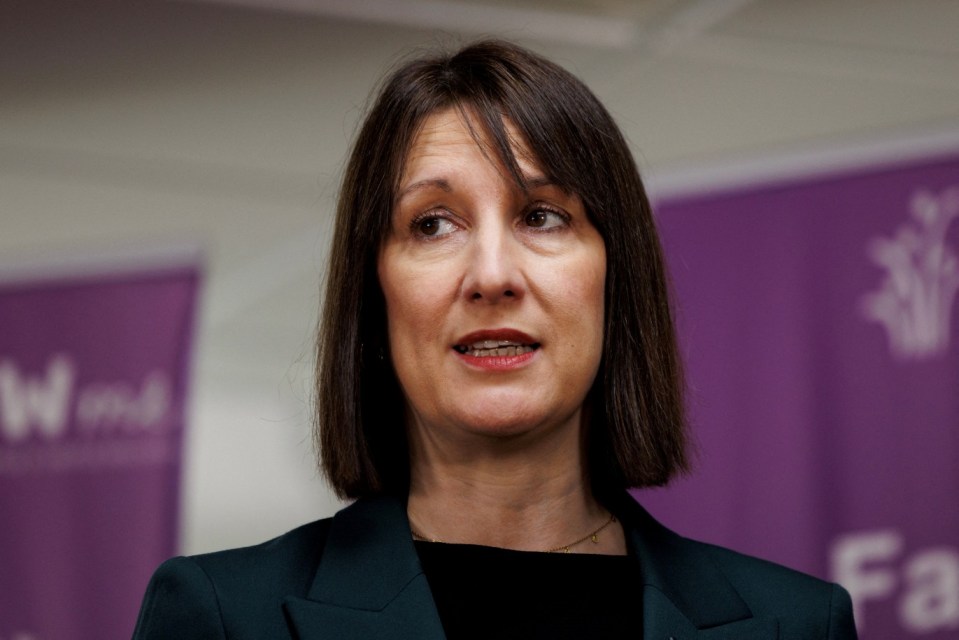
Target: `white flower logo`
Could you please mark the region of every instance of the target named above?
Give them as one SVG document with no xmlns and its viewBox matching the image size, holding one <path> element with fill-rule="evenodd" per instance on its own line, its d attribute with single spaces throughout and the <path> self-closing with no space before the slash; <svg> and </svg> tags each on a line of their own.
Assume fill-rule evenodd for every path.
<svg viewBox="0 0 959 640">
<path fill-rule="evenodd" d="M 890 349 L 895 357 L 905 360 L 928 359 L 945 353 L 949 346 L 951 309 L 959 286 L 959 257 L 954 249 L 946 244 L 946 234 L 952 221 L 959 216 L 959 185 L 944 190 L 938 195 L 922 190 L 915 193 L 910 204 L 911 220 L 899 227 L 893 238 L 875 238 L 868 246 L 868 253 L 873 262 L 887 271 L 879 289 L 864 296 L 860 308 L 867 319 L 879 322 L 886 327 Z"/>
</svg>

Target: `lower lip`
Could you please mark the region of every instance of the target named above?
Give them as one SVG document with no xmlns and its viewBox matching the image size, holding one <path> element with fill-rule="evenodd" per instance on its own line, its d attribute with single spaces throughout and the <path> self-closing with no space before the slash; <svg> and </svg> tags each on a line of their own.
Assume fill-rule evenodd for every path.
<svg viewBox="0 0 959 640">
<path fill-rule="evenodd" d="M 492 356 L 480 357 L 456 352 L 458 356 L 470 366 L 490 371 L 506 371 L 515 369 L 521 367 L 531 360 L 537 354 L 538 349 L 521 354 L 512 356 Z"/>
</svg>

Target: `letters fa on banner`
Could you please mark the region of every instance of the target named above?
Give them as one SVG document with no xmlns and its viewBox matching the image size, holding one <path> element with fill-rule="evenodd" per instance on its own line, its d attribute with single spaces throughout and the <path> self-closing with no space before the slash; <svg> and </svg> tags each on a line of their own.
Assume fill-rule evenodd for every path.
<svg viewBox="0 0 959 640">
<path fill-rule="evenodd" d="M 844 535 L 833 542 L 830 553 L 831 577 L 849 591 L 854 603 L 856 623 L 860 631 L 866 626 L 865 604 L 870 601 L 886 601 L 898 597 L 895 609 L 900 625 L 908 631 L 919 634 L 948 630 L 959 629 L 959 549 L 947 546 L 914 550 L 906 554 L 903 536 L 896 530 L 875 530 Z"/>
</svg>

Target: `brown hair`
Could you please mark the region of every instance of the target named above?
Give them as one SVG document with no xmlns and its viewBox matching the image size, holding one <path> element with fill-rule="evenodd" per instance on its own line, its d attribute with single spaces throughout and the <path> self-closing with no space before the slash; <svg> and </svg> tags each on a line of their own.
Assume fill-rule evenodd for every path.
<svg viewBox="0 0 959 640">
<path fill-rule="evenodd" d="M 325 475 L 338 496 L 354 498 L 383 493 L 406 493 L 409 480 L 409 455 L 405 426 L 405 401 L 388 359 L 385 304 L 377 275 L 377 255 L 390 223 L 391 210 L 406 156 L 420 125 L 428 115 L 451 106 L 468 115 L 478 137 L 489 142 L 518 185 L 524 186 L 504 123 L 507 119 L 523 135 L 547 179 L 581 198 L 590 219 L 604 239 L 607 257 L 604 348 L 600 370 L 588 397 L 588 472 L 595 492 L 627 487 L 661 485 L 687 466 L 682 377 L 669 301 L 664 263 L 647 197 L 629 148 L 611 116 L 584 84 L 564 69 L 515 44 L 488 40 L 472 44 L 454 53 L 427 56 L 405 63 L 386 78 L 360 130 L 345 171 L 338 204 L 325 299 L 317 345 L 315 441 Z"/>
</svg>

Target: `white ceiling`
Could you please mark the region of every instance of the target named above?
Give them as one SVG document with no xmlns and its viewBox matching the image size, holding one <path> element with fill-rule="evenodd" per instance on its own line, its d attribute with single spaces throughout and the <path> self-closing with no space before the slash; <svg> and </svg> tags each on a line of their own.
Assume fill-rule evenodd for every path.
<svg viewBox="0 0 959 640">
<path fill-rule="evenodd" d="M 244 525 L 254 540 L 262 517 L 225 494 L 227 486 L 255 486 L 250 470 L 270 457 L 277 482 L 313 482 L 303 444 L 307 422 L 311 339 L 338 172 L 369 90 L 391 62 L 413 50 L 494 34 L 523 42 L 572 69 L 592 87 L 620 122 L 653 186 L 672 191 L 762 174 L 847 162 L 854 156 L 906 154 L 959 148 L 959 3 L 949 0 L 537 0 L 229 0 L 202 2 L 6 2 L 0 6 L 0 268 L 69 255 L 99 255 L 167 245 L 198 244 L 205 249 L 207 269 L 196 360 L 196 461 L 191 468 L 187 549 L 238 542 L 198 514 L 211 509 Z M 305 487 L 288 512 L 312 499 Z M 222 447 L 226 433 L 245 443 Z M 291 455 L 303 464 L 280 469 Z"/>
</svg>

